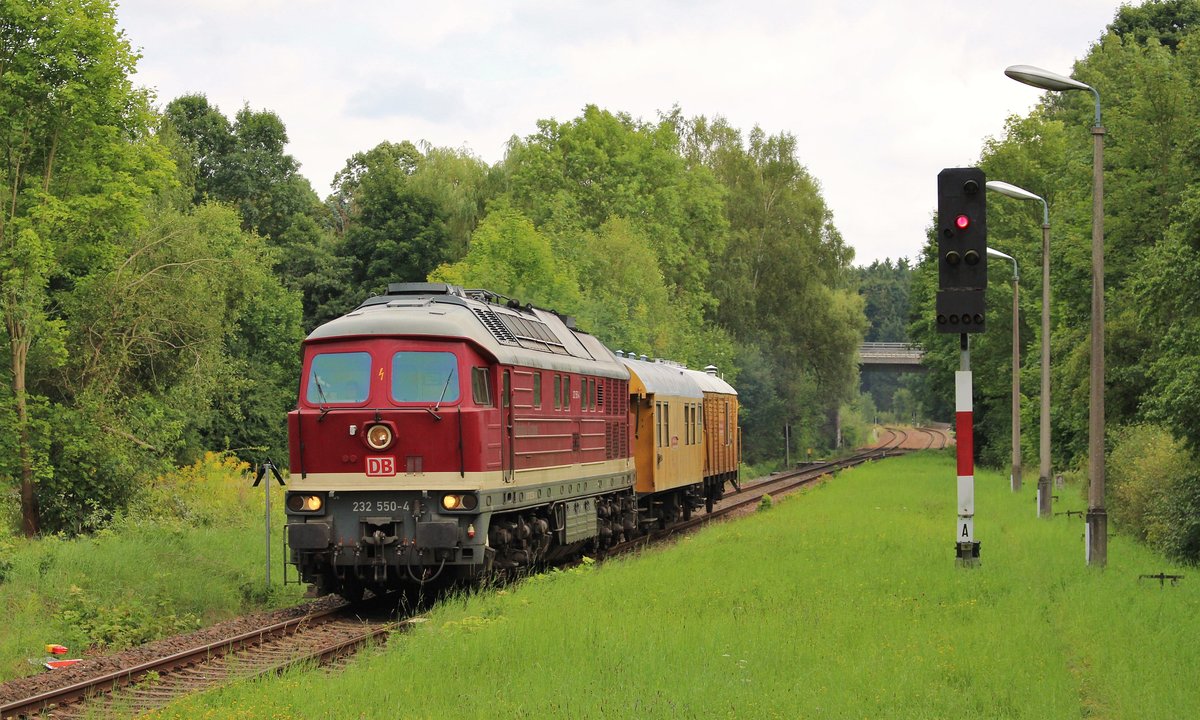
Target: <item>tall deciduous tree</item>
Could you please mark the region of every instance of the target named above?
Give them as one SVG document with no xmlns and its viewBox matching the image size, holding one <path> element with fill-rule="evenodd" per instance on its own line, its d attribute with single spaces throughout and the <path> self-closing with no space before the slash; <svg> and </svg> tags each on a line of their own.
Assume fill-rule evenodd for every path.
<svg viewBox="0 0 1200 720">
<path fill-rule="evenodd" d="M 459 262 L 439 266 L 429 275 L 430 279 L 469 287 L 490 289 L 523 303 L 530 303 L 566 314 L 577 313 L 580 302 L 578 283 L 572 268 L 555 255 L 549 238 L 537 230 L 531 221 L 516 209 L 503 204 L 491 210 L 472 236 L 469 253 Z"/>
<path fill-rule="evenodd" d="M 23 532 L 34 535 L 40 528 L 36 484 L 47 468 L 43 442 L 33 435 L 28 384 L 29 361 L 37 346 L 61 344 L 62 323 L 48 312 L 48 290 L 51 280 L 70 285 L 81 267 L 109 261 L 117 254 L 113 239 L 136 222 L 141 200 L 166 174 L 156 177 L 154 168 L 166 164 L 145 137 L 150 121 L 146 99 L 129 81 L 137 57 L 117 27 L 111 4 L 105 0 L 1 0 L 0 11 L 0 133 L 0 271 L 0 312 L 4 319 L 9 370 L 7 377 L 16 428 Z"/>
<path fill-rule="evenodd" d="M 855 355 L 867 324 L 848 268 L 854 252 L 843 243 L 815 180 L 799 161 L 796 139 L 787 133 L 771 136 L 755 127 L 743 141 L 742 134 L 719 118 L 713 122 L 699 116 L 686 123 L 686 154 L 690 161 L 708 167 L 725 188 L 725 208 L 730 230 L 728 245 L 717 261 L 712 285 L 720 304 L 716 318 L 744 344 L 756 345 L 780 375 L 775 385 L 784 395 L 785 421 L 797 424 L 809 444 L 826 445 L 832 442 L 839 404 L 852 398 L 856 376 Z M 754 404 L 748 404 L 746 431 L 776 435 L 780 418 L 774 412 L 757 414 Z"/>
<path fill-rule="evenodd" d="M 232 122 L 202 94 L 182 96 L 170 102 L 164 110 L 165 123 L 179 136 L 194 166 L 194 205 L 214 201 L 233 205 L 239 212 L 244 227 L 277 242 L 299 217 L 312 216 L 319 213 L 320 203 L 308 180 L 299 174 L 299 162 L 284 150 L 289 139 L 283 122 L 273 111 L 253 111 L 246 105 L 236 113 Z"/>
<path fill-rule="evenodd" d="M 706 169 L 689 170 L 680 153 L 680 141 L 674 123 L 667 118 L 657 123 L 640 122 L 625 114 L 615 114 L 587 105 L 581 117 L 563 124 L 553 120 L 539 120 L 537 133 L 511 143 L 504 165 L 509 190 L 515 203 L 539 226 L 559 235 L 565 218 L 571 230 L 598 231 L 610 218 L 627 218 L 655 249 L 664 277 L 673 293 L 703 306 L 708 303 L 709 262 L 724 248 L 726 223 L 722 210 L 720 188 Z"/>
</svg>

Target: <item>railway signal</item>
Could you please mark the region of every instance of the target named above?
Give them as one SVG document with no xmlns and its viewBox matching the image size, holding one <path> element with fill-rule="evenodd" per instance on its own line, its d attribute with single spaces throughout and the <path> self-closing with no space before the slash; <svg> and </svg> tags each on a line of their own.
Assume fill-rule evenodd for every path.
<svg viewBox="0 0 1200 720">
<path fill-rule="evenodd" d="M 985 331 L 985 294 L 987 282 L 986 202 L 986 177 L 979 168 L 945 168 L 938 174 L 938 214 L 937 237 L 939 289 L 936 298 L 936 324 L 938 333 L 954 333 L 960 336 L 960 369 L 955 374 L 955 388 L 957 455 L 957 486 L 956 563 L 965 568 L 978 566 L 980 545 L 974 532 L 973 393 L 968 334 Z"/>
<path fill-rule="evenodd" d="M 938 174 L 938 225 L 937 232 L 939 289 L 936 300 L 937 330 L 942 333 L 976 333 L 985 331 L 985 292 L 987 283 L 986 208 L 985 175 L 979 168 L 946 168 Z"/>
</svg>

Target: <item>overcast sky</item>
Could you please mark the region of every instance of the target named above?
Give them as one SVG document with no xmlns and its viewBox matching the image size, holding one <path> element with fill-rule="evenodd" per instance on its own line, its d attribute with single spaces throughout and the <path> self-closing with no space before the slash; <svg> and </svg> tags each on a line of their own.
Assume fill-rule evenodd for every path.
<svg viewBox="0 0 1200 720">
<path fill-rule="evenodd" d="M 936 176 L 941 168 L 972 165 L 987 137 L 1001 134 L 1006 117 L 1028 112 L 1040 92 L 1004 77 L 1004 67 L 1030 63 L 1066 75 L 1113 20 L 1119 0 L 858 0 L 851 2 L 724 0 L 695 1 L 505 0 L 403 2 L 399 0 L 123 0 L 116 13 L 132 45 L 143 52 L 135 82 L 156 90 L 159 105 L 186 93 L 203 93 L 230 118 L 244 105 L 277 113 L 288 128 L 290 152 L 321 196 L 349 156 L 386 140 L 426 140 L 437 146 L 465 147 L 489 163 L 501 160 L 507 139 L 535 132 L 537 119 L 571 120 L 589 103 L 651 121 L 677 103 L 685 115 L 723 116 L 744 132 L 759 124 L 767 133 L 789 132 L 797 138 L 799 158 L 819 182 L 838 228 L 862 265 L 883 257 L 916 259 L 935 203 Z"/>
</svg>

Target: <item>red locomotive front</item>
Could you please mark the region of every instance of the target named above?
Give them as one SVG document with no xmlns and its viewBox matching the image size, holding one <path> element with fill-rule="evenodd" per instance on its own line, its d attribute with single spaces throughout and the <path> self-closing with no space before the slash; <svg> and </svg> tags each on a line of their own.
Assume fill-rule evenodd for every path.
<svg viewBox="0 0 1200 720">
<path fill-rule="evenodd" d="M 627 372 L 604 346 L 544 310 L 495 305 L 452 286 L 420 283 L 389 286 L 389 292 L 314 331 L 306 341 L 297 409 L 289 414 L 290 479 L 287 503 L 289 549 L 304 581 L 356 599 L 364 589 L 378 590 L 479 575 L 493 568 L 526 565 L 593 542 L 613 543 L 634 522 L 633 467 L 628 451 Z"/>
</svg>

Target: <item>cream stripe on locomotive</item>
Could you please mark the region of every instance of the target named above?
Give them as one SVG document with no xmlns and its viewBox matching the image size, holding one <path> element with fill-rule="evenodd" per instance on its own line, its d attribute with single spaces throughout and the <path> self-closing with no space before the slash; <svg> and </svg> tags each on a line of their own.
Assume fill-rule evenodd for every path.
<svg viewBox="0 0 1200 720">
<path fill-rule="evenodd" d="M 610 486 L 614 488 L 632 486 L 634 463 L 629 457 L 576 465 L 567 465 L 545 468 L 517 469 L 515 482 L 505 483 L 501 471 L 466 473 L 465 477 L 456 472 L 428 472 L 418 475 L 399 474 L 387 477 L 369 477 L 361 473 L 308 473 L 303 477 L 294 474 L 287 483 L 290 491 L 398 491 L 427 489 L 448 490 L 489 490 L 522 489 L 530 485 L 544 485 L 550 483 L 581 483 L 581 470 L 592 477 L 605 478 L 626 475 L 628 481 Z"/>
</svg>

